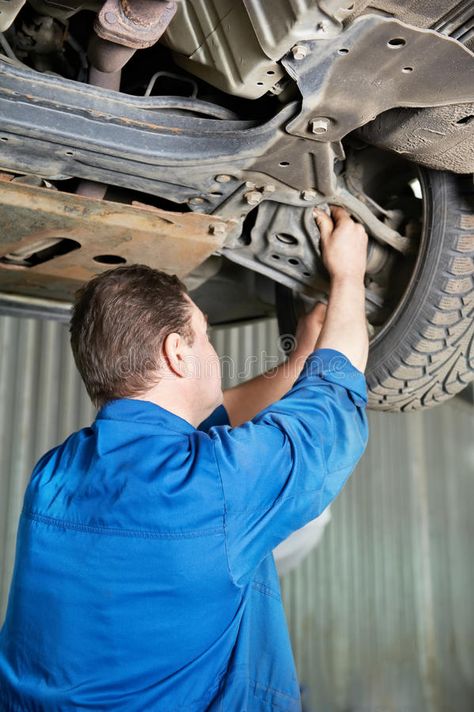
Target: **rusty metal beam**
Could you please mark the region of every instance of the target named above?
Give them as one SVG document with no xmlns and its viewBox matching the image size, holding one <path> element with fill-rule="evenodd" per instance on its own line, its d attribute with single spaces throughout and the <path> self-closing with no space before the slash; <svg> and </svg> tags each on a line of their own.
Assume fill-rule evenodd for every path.
<svg viewBox="0 0 474 712">
<path fill-rule="evenodd" d="M 199 265 L 223 244 L 232 223 L 216 217 L 195 213 L 176 213 L 150 207 L 119 204 L 17 183 L 2 175 L 0 179 L 0 223 L 2 227 L 0 238 L 0 291 L 59 300 L 70 300 L 78 287 L 95 275 L 113 266 L 112 260 L 128 263 L 143 263 L 182 277 Z M 79 243 L 79 247 L 73 251 L 55 256 L 39 264 L 28 266 L 5 261 L 5 256 L 13 253 L 28 254 L 28 246 L 53 238 L 65 238 Z M 101 262 L 93 258 L 102 257 Z"/>
</svg>

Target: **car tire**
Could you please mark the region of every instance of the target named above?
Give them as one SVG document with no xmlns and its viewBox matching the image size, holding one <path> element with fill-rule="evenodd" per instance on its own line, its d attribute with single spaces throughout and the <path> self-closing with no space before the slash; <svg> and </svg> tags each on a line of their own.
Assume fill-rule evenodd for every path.
<svg viewBox="0 0 474 712">
<path fill-rule="evenodd" d="M 474 299 L 473 276 L 474 238 L 474 189 L 472 176 L 441 172 L 420 168 L 420 180 L 423 190 L 423 239 L 417 264 L 407 289 L 390 320 L 390 328 L 378 338 L 371 341 L 366 375 L 369 393 L 369 407 L 376 410 L 391 411 L 410 411 L 431 407 L 448 399 L 466 387 L 474 377 Z M 298 311 L 298 300 L 290 289 L 279 284 L 275 293 L 280 334 L 294 333 Z"/>
</svg>

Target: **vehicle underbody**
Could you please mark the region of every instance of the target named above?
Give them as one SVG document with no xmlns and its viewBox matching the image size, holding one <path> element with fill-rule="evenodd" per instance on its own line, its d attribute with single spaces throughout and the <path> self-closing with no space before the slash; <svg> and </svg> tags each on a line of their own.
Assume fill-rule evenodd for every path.
<svg viewBox="0 0 474 712">
<path fill-rule="evenodd" d="M 396 411 L 434 405 L 462 389 L 473 375 L 472 266 L 474 139 L 474 12 L 473 3 L 315 0 L 204 0 L 188 2 L 153 0 L 1 0 L 0 120 L 0 311 L 66 319 L 75 289 L 94 275 L 119 263 L 143 263 L 181 275 L 215 324 L 261 317 L 275 312 L 274 283 L 278 284 L 276 304 L 284 333 L 295 329 L 287 318 L 292 308 L 327 296 L 328 277 L 321 260 L 319 236 L 312 214 L 314 206 L 342 205 L 365 226 L 370 237 L 366 278 L 366 313 L 372 341 L 368 375 L 372 407 Z M 436 271 L 449 253 L 451 261 Z"/>
</svg>

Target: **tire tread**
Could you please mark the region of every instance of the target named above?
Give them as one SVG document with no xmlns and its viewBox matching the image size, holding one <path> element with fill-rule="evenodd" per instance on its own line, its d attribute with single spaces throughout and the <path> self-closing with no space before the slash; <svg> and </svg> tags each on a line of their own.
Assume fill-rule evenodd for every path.
<svg viewBox="0 0 474 712">
<path fill-rule="evenodd" d="M 474 241 L 474 212 L 462 207 L 456 207 L 457 203 L 471 201 L 473 196 L 472 177 L 444 174 L 447 185 L 447 207 L 446 236 L 449 247 L 445 246 L 441 259 L 445 264 L 437 274 L 436 282 L 428 292 L 409 335 L 411 353 L 404 356 L 398 354 L 398 364 L 390 366 L 397 354 L 391 353 L 392 358 L 372 371 L 369 364 L 367 375 L 369 390 L 369 407 L 379 410 L 404 412 L 432 407 L 450 398 L 464 388 L 474 377 L 474 363 L 472 357 L 474 349 L 474 299 L 473 276 Z"/>
</svg>

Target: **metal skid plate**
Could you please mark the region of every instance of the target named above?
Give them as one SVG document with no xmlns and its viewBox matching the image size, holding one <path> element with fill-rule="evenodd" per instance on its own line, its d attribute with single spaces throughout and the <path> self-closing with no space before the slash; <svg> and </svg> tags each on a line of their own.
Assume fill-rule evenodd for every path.
<svg viewBox="0 0 474 712">
<path fill-rule="evenodd" d="M 298 62 L 289 55 L 283 62 L 289 73 L 296 81 L 303 97 L 301 113 L 286 126 L 288 132 L 301 137 L 335 142 L 384 111 L 397 106 L 411 107 L 438 106 L 474 101 L 474 54 L 455 40 L 432 31 L 417 29 L 395 20 L 373 15 L 366 15 L 358 19 L 339 37 L 315 40 L 308 43 L 308 55 Z"/>
<path fill-rule="evenodd" d="M 65 238 L 79 244 L 78 248 L 33 266 L 18 266 L 0 261 L 0 292 L 8 292 L 68 301 L 82 283 L 118 263 L 144 263 L 182 277 L 200 264 L 224 243 L 229 223 L 216 217 L 192 213 L 175 213 L 153 208 L 149 209 L 97 200 L 2 180 L 0 184 L 0 260 L 7 255 L 49 238 Z M 106 256 L 99 262 L 93 258 Z"/>
</svg>

